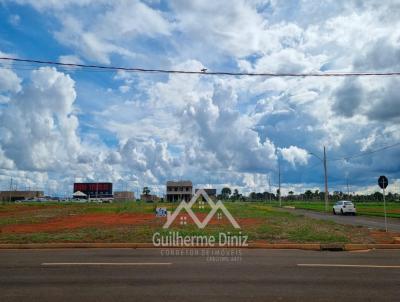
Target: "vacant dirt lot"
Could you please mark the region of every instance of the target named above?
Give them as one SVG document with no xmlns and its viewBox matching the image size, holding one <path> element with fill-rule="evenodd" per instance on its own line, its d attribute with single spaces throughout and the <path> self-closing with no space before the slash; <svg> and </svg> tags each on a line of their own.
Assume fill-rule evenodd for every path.
<svg viewBox="0 0 400 302">
<path fill-rule="evenodd" d="M 206 228 L 199 231 L 186 213 L 182 213 L 168 230 L 162 228 L 166 218 L 156 217 L 154 210 L 157 205 L 142 203 L 129 203 L 125 204 L 9 204 L 0 206 L 0 242 L 5 243 L 44 242 L 150 242 L 153 233 L 173 230 L 189 234 L 215 234 L 221 231 L 237 232 L 223 215 L 215 215 Z M 398 234 L 385 234 L 379 231 L 371 231 L 365 228 L 345 226 L 331 222 L 318 220 L 282 212 L 268 205 L 260 203 L 226 203 L 227 207 L 241 227 L 240 231 L 248 235 L 251 241 L 266 242 L 318 242 L 325 243 L 342 242 L 365 243 L 391 243 Z M 210 211 L 207 209 L 197 210 L 196 215 L 202 221 Z M 171 211 L 177 206 L 172 204 L 161 204 Z M 184 215 L 186 224 L 181 224 L 181 219 Z"/>
<path fill-rule="evenodd" d="M 74 215 L 60 218 L 52 219 L 40 223 L 24 224 L 14 224 L 6 226 L 0 230 L 4 233 L 24 233 L 47 232 L 53 232 L 62 230 L 66 230 L 89 227 L 103 227 L 121 225 L 153 224 L 157 222 L 153 214 L 114 214 L 108 213 L 106 214 L 96 214 Z"/>
<path fill-rule="evenodd" d="M 62 230 L 68 230 L 80 228 L 95 227 L 108 227 L 128 225 L 132 226 L 136 225 L 157 226 L 159 227 L 163 225 L 166 219 L 157 217 L 153 214 L 147 213 L 131 213 L 123 214 L 104 213 L 100 214 L 91 214 L 77 215 L 73 214 L 65 217 L 49 219 L 43 222 L 23 224 L 13 224 L 7 225 L 1 228 L 1 233 L 26 233 L 49 232 L 56 232 Z M 262 223 L 262 219 L 252 218 L 242 218 L 238 220 L 242 227 L 260 224 Z M 229 222 L 226 218 L 218 219 L 214 217 L 209 223 L 211 225 L 229 225 Z M 179 215 L 173 225 L 178 227 L 181 217 L 186 217 L 187 224 L 194 224 L 188 215 Z M 205 219 L 206 215 L 204 213 L 200 213 L 196 216 L 201 220 Z M 29 212 L 23 210 L 20 212 L 24 213 Z"/>
</svg>

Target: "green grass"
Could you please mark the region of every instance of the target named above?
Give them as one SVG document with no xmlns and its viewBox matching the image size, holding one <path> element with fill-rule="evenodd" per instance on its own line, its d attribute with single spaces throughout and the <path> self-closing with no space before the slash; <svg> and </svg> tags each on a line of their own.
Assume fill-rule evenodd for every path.
<svg viewBox="0 0 400 302">
<path fill-rule="evenodd" d="M 347 237 L 343 235 L 335 234 L 331 232 L 315 232 L 314 228 L 308 227 L 302 227 L 290 231 L 289 234 L 288 238 L 291 240 L 296 240 L 306 242 L 319 242 L 323 243 L 340 242 L 347 242 L 349 241 Z"/>
<path fill-rule="evenodd" d="M 248 235 L 250 241 L 276 242 L 317 242 L 328 243 L 339 242 L 343 243 L 348 242 L 372 242 L 367 229 L 358 227 L 344 226 L 328 221 L 317 220 L 279 210 L 270 204 L 260 203 L 226 202 L 226 206 L 231 213 L 239 222 L 242 234 Z M 57 242 L 151 242 L 154 232 L 159 232 L 164 235 L 171 231 L 178 231 L 182 235 L 212 235 L 216 238 L 222 232 L 239 233 L 230 225 L 210 224 L 205 229 L 199 230 L 193 223 L 183 226 L 175 225 L 169 230 L 162 229 L 163 219 L 147 225 L 130 225 L 94 226 L 68 230 L 59 230 L 51 232 L 23 233 L 14 233 L 0 232 L 0 243 L 34 243 Z M 80 215 L 101 213 L 108 214 L 154 213 L 156 206 L 166 207 L 172 212 L 178 204 L 164 203 L 155 204 L 138 202 L 130 202 L 128 203 L 98 204 L 51 203 L 19 204 L 9 204 L 0 206 L 0 229 L 8 225 L 40 223 L 57 218 L 67 217 L 71 215 Z M 209 208 L 201 209 L 194 205 L 194 212 L 208 213 Z M 314 204 L 319 208 L 322 204 Z"/>
<path fill-rule="evenodd" d="M 376 216 L 383 217 L 384 215 L 383 202 L 355 202 L 356 209 L 358 215 L 372 216 Z M 286 201 L 281 204 L 284 206 L 295 206 L 296 208 L 325 212 L 325 203 L 322 201 L 311 201 L 307 202 L 299 201 Z M 387 213 L 387 217 L 400 218 L 400 202 L 387 202 L 386 205 Z M 334 203 L 330 201 L 328 209 L 331 213 Z M 274 206 L 278 206 L 278 204 L 274 202 Z"/>
</svg>

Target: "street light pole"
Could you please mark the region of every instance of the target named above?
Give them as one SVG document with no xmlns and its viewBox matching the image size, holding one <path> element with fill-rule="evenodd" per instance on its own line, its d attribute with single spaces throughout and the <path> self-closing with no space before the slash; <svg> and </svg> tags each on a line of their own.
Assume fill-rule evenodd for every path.
<svg viewBox="0 0 400 302">
<path fill-rule="evenodd" d="M 323 164 L 324 168 L 324 176 L 325 192 L 324 196 L 325 204 L 325 211 L 328 211 L 329 194 L 328 189 L 328 181 L 327 168 L 327 164 L 326 149 L 324 145 L 324 154 L 323 159 L 317 155 L 311 152 L 308 154 L 313 155 L 319 159 Z"/>
<path fill-rule="evenodd" d="M 328 204 L 329 200 L 328 185 L 327 168 L 326 150 L 324 145 L 324 156 L 323 160 L 324 166 L 324 171 L 325 189 L 325 211 L 328 211 Z"/>
<path fill-rule="evenodd" d="M 11 177 L 10 181 L 10 185 L 9 198 L 9 202 L 11 202 L 11 198 L 12 192 L 11 194 L 12 190 L 12 186 L 13 180 Z"/>
<path fill-rule="evenodd" d="M 280 162 L 278 159 L 278 163 L 279 169 L 278 167 L 279 172 L 278 170 L 279 186 L 279 204 L 280 208 L 282 206 L 281 199 L 281 171 Z"/>
<path fill-rule="evenodd" d="M 269 191 L 269 200 L 271 204 L 271 197 L 272 193 L 271 188 L 270 176 L 268 176 Z"/>
</svg>

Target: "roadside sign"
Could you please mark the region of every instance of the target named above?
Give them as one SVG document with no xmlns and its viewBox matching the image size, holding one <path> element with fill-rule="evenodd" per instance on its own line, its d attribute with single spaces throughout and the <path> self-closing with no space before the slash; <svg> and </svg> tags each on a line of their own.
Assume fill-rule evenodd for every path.
<svg viewBox="0 0 400 302">
<path fill-rule="evenodd" d="M 379 177 L 378 181 L 378 185 L 379 185 L 381 189 L 386 189 L 386 188 L 388 185 L 388 181 L 387 177 L 382 175 L 382 176 Z"/>
<path fill-rule="evenodd" d="M 385 224 L 385 228 L 386 232 L 388 231 L 387 226 L 387 217 L 386 206 L 385 193 L 385 189 L 386 189 L 388 185 L 388 181 L 387 177 L 382 175 L 383 176 L 380 176 L 378 180 L 378 184 L 382 190 L 383 192 L 384 211 Z"/>
<path fill-rule="evenodd" d="M 162 207 L 158 207 L 157 209 L 156 207 L 156 216 L 159 217 L 166 217 L 167 215 L 167 209 Z"/>
</svg>

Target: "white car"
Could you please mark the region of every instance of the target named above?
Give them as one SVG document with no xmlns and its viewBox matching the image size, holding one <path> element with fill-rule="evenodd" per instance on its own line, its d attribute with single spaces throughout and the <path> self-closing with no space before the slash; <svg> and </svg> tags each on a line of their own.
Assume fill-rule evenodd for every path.
<svg viewBox="0 0 400 302">
<path fill-rule="evenodd" d="M 335 203 L 335 204 L 333 207 L 333 213 L 334 215 L 339 214 L 345 215 L 346 214 L 352 214 L 354 217 L 356 214 L 356 208 L 354 205 L 351 201 L 342 200 Z"/>
</svg>

